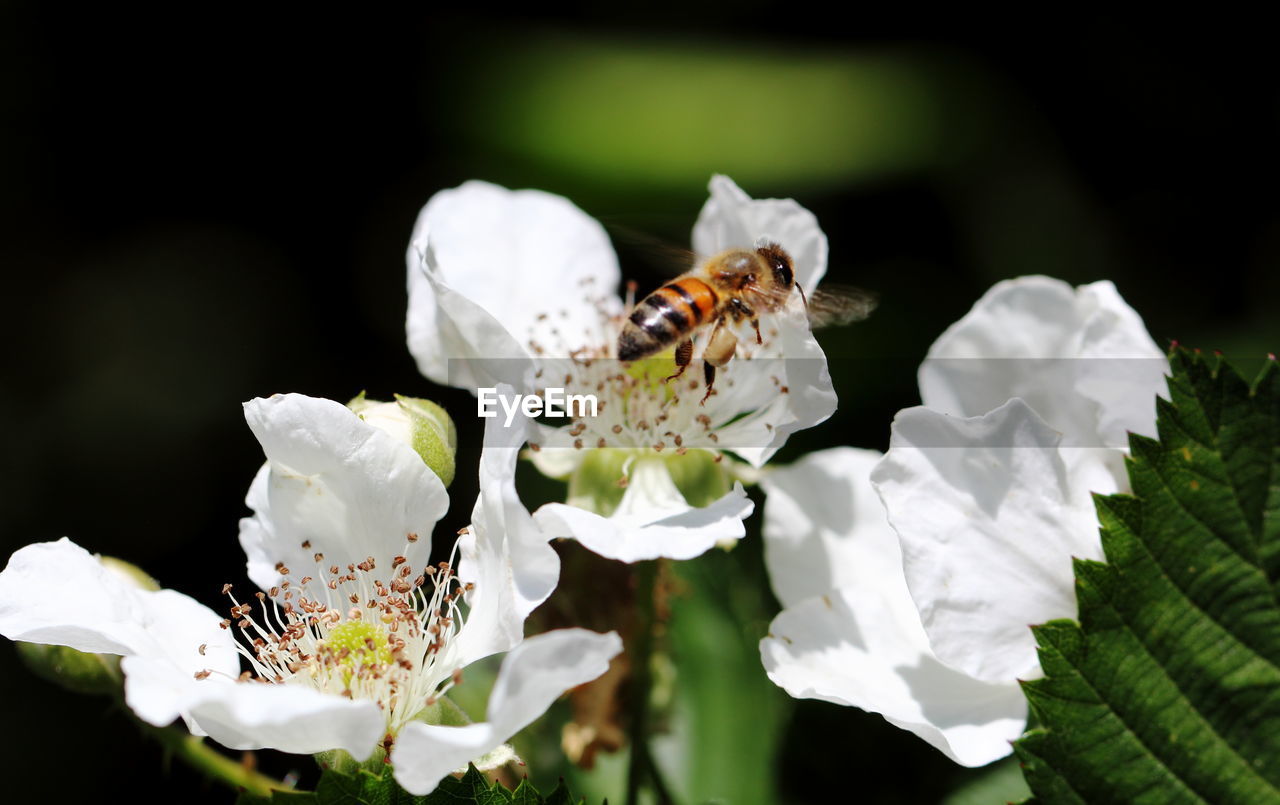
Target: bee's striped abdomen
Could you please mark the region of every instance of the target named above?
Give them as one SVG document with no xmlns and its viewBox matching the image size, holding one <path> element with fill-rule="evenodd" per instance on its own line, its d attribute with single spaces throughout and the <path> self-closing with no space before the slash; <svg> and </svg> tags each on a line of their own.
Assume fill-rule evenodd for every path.
<svg viewBox="0 0 1280 805">
<path fill-rule="evenodd" d="M 703 281 L 694 277 L 684 277 L 663 286 L 645 298 L 633 311 L 619 338 L 618 358 L 622 360 L 635 360 L 657 352 L 674 343 L 713 316 L 718 299 L 713 289 Z"/>
<path fill-rule="evenodd" d="M 718 297 L 715 291 L 705 282 L 695 277 L 684 277 L 666 285 L 661 290 L 670 290 L 679 296 L 681 301 L 688 309 L 693 317 L 693 325 L 697 326 L 710 321 L 714 315 L 718 305 Z"/>
</svg>

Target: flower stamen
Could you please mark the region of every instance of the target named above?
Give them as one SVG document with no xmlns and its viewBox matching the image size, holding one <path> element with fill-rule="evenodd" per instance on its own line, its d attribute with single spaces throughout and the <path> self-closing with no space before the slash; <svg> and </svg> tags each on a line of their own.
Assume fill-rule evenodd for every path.
<svg viewBox="0 0 1280 805">
<path fill-rule="evenodd" d="M 426 706 L 460 681 L 453 638 L 462 629 L 464 595 L 475 587 L 458 581 L 451 560 L 415 572 L 404 553 L 393 558 L 388 583 L 372 576 L 378 565 L 372 557 L 348 565 L 344 574 L 338 565 L 323 566 L 324 555 L 316 552 L 314 575 L 301 576 L 294 585 L 284 564 L 275 566 L 285 579 L 269 593 L 256 592 L 261 609 L 259 617 L 252 616 L 252 607 L 237 600 L 229 583 L 222 588 L 232 603 L 223 629 L 235 623 L 242 635 L 235 647 L 252 669 L 241 674 L 238 681 L 304 685 L 323 693 L 373 701 L 386 714 L 389 738 Z M 205 679 L 212 672 L 200 672 L 196 678 Z M 407 543 L 416 542 L 417 535 L 409 534 Z"/>
</svg>

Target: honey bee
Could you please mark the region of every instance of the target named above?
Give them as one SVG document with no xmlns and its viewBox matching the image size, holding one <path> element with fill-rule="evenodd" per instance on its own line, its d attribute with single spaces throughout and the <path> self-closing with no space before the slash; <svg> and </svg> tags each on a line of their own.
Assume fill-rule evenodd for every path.
<svg viewBox="0 0 1280 805">
<path fill-rule="evenodd" d="M 674 344 L 676 371 L 667 381 L 680 377 L 693 359 L 693 337 L 702 327 L 712 327 L 702 353 L 706 390 L 702 403 L 712 394 L 717 367 L 725 367 L 734 356 L 739 340 L 734 328 L 746 321 L 754 329 L 756 344 L 762 344 L 759 316 L 782 311 L 795 288 L 801 295 L 812 327 L 847 323 L 863 319 L 870 314 L 878 302 L 872 293 L 853 288 L 817 291 L 810 300 L 794 278 L 793 259 L 778 243 L 764 242 L 753 249 L 733 248 L 702 261 L 698 266 L 649 294 L 634 308 L 619 334 L 617 357 L 624 362 L 648 357 Z"/>
</svg>

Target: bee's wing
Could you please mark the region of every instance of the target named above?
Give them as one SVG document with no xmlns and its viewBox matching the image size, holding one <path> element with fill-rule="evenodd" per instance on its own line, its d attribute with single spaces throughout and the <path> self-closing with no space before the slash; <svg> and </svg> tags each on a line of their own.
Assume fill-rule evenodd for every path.
<svg viewBox="0 0 1280 805">
<path fill-rule="evenodd" d="M 811 328 L 842 325 L 862 320 L 868 317 L 878 305 L 879 299 L 875 293 L 857 287 L 828 284 L 824 284 L 821 288 L 809 293 L 807 297 L 807 312 Z"/>
<path fill-rule="evenodd" d="M 619 246 L 626 246 L 629 254 L 640 259 L 647 268 L 659 276 L 678 276 L 687 272 L 701 262 L 705 258 L 686 248 L 678 246 L 663 238 L 614 220 L 605 219 L 604 224 L 610 235 Z"/>
</svg>

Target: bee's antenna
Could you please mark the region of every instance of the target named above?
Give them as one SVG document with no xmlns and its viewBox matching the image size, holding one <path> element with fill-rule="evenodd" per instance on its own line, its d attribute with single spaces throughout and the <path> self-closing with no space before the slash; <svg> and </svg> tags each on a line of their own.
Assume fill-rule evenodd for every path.
<svg viewBox="0 0 1280 805">
<path fill-rule="evenodd" d="M 798 282 L 794 283 L 796 288 L 800 293 L 806 311 L 807 313 L 808 307 L 807 298 L 803 289 L 801 285 Z"/>
</svg>

